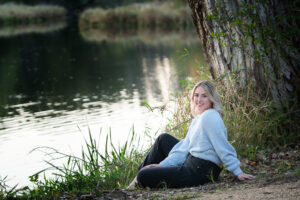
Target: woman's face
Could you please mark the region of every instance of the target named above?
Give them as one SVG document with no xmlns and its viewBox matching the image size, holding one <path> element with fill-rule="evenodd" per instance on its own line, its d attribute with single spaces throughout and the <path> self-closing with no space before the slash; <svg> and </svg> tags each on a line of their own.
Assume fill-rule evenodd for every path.
<svg viewBox="0 0 300 200">
<path fill-rule="evenodd" d="M 202 113 L 206 110 L 212 108 L 212 103 L 210 99 L 209 100 L 206 90 L 202 87 L 200 86 L 195 89 L 195 90 L 193 98 L 193 101 L 195 105 L 195 111 L 197 114 L 201 114 Z"/>
</svg>

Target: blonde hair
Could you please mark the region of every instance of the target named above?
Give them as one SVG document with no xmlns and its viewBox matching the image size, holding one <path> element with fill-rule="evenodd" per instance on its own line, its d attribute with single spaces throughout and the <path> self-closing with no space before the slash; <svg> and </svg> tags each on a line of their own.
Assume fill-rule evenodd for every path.
<svg viewBox="0 0 300 200">
<path fill-rule="evenodd" d="M 218 93 L 215 87 L 211 82 L 207 81 L 203 81 L 196 83 L 191 92 L 191 113 L 194 118 L 197 114 L 195 111 L 194 94 L 196 89 L 200 86 L 206 91 L 209 99 L 212 103 L 212 108 L 219 112 L 219 113 L 223 119 L 224 115 L 224 113 L 222 105 L 220 101 Z"/>
</svg>

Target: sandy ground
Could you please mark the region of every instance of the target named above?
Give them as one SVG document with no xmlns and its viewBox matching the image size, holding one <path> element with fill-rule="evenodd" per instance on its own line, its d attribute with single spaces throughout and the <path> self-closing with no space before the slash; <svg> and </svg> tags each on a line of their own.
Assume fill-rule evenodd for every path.
<svg viewBox="0 0 300 200">
<path fill-rule="evenodd" d="M 149 190 L 145 189 L 129 191 L 127 190 L 116 190 L 106 194 L 105 196 L 98 199 L 153 199 L 158 200 L 162 199 L 171 200 L 175 199 L 182 200 L 188 199 L 199 200 L 205 199 L 210 200 L 217 200 L 222 199 L 227 200 L 253 200 L 260 199 L 267 200 L 265 199 L 286 200 L 300 200 L 300 174 L 296 173 L 292 173 L 288 174 L 284 174 L 257 179 L 244 181 L 243 182 L 235 180 L 226 182 L 212 183 L 197 187 L 177 189 L 155 190 Z"/>
<path fill-rule="evenodd" d="M 215 193 L 209 194 L 204 194 L 199 197 L 194 199 L 200 199 L 215 200 L 222 199 L 227 200 L 225 199 L 236 200 L 252 200 L 256 199 L 263 200 L 271 199 L 282 200 L 299 200 L 300 198 L 300 180 L 295 181 L 297 182 L 283 183 L 279 183 L 271 184 L 267 186 L 251 185 L 243 185 L 242 187 L 238 187 L 230 188 L 226 191 L 216 191 Z"/>
</svg>

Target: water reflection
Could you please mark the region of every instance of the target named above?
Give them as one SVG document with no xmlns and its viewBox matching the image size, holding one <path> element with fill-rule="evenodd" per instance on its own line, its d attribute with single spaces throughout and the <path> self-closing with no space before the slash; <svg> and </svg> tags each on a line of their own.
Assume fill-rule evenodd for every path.
<svg viewBox="0 0 300 200">
<path fill-rule="evenodd" d="M 58 31 L 66 27 L 67 24 L 66 21 L 58 21 L 54 23 L 35 24 L 31 24 L 23 25 L 23 24 L 15 26 L 11 26 L 5 27 L 7 26 L 1 27 L 0 28 L 0 37 L 12 37 L 25 34 L 30 34 L 34 33 L 39 34 L 44 34 L 49 33 L 54 31 Z"/>
<path fill-rule="evenodd" d="M 169 59 L 168 58 L 158 59 L 159 58 L 154 59 L 154 63 L 148 63 L 146 58 L 142 58 L 142 65 L 143 73 L 148 75 L 149 76 L 145 76 L 144 80 L 145 96 L 146 96 L 148 100 L 153 101 L 153 99 L 157 99 L 153 96 L 159 94 L 161 101 L 166 103 L 169 99 L 169 95 L 171 91 L 176 89 L 176 85 L 177 80 L 176 73 L 173 68 L 171 68 Z M 169 86 L 174 85 L 175 87 L 171 87 Z"/>
<path fill-rule="evenodd" d="M 153 46 L 166 45 L 170 46 L 183 45 L 185 44 L 189 46 L 190 44 L 195 43 L 199 44 L 199 39 L 193 30 L 179 31 L 154 30 L 152 31 L 142 30 L 126 32 L 122 31 L 118 31 L 114 32 L 97 29 L 85 29 L 80 26 L 80 34 L 85 41 L 93 42 L 97 42 L 97 43 L 106 41 L 119 43 L 126 44 L 131 44 L 131 45 L 135 43 L 142 42 L 145 44 Z"/>
<path fill-rule="evenodd" d="M 166 123 L 168 115 L 157 112 L 149 112 L 143 104 L 145 98 L 153 106 L 164 105 L 169 99 L 169 94 L 179 88 L 179 80 L 190 74 L 194 66 L 193 60 L 197 59 L 204 63 L 200 44 L 197 39 L 189 38 L 183 39 L 181 34 L 157 35 L 157 41 L 151 43 L 142 39 L 129 40 L 125 38 L 118 40 L 87 40 L 75 27 L 69 27 L 57 32 L 52 32 L 48 34 L 29 34 L 6 38 L 0 38 L 0 154 L 1 161 L 0 170 L 2 176 L 7 175 L 12 178 L 12 183 L 28 184 L 28 176 L 43 168 L 43 162 L 44 157 L 33 154 L 28 155 L 29 151 L 38 146 L 50 146 L 66 153 L 79 154 L 84 141 L 83 137 L 90 129 L 95 138 L 100 137 L 100 141 L 105 141 L 105 134 L 111 130 L 113 142 L 122 144 L 127 138 L 132 125 L 141 137 L 146 129 L 151 127 L 151 135 L 161 131 Z M 191 56 L 186 60 L 179 58 L 183 48 L 189 48 Z M 101 129 L 103 134 L 98 136 Z M 98 148 L 103 148 L 103 144 Z M 192 37 L 197 38 L 196 34 Z"/>
</svg>

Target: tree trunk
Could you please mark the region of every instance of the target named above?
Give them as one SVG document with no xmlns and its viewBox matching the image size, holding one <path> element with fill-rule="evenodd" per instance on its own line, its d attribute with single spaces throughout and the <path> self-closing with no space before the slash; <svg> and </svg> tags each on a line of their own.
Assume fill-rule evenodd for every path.
<svg viewBox="0 0 300 200">
<path fill-rule="evenodd" d="M 205 53 L 213 78 L 217 77 L 224 74 L 234 72 L 237 76 L 236 82 L 245 86 L 251 81 L 254 81 L 258 87 L 265 91 L 269 91 L 273 99 L 283 108 L 288 108 L 296 104 L 299 109 L 299 100 L 300 66 L 300 58 L 299 54 L 300 50 L 299 26 L 300 22 L 299 17 L 299 5 L 291 0 L 204 0 L 188 0 L 192 13 L 193 20 L 202 43 Z M 230 76 L 226 76 L 225 81 L 230 81 Z"/>
</svg>

